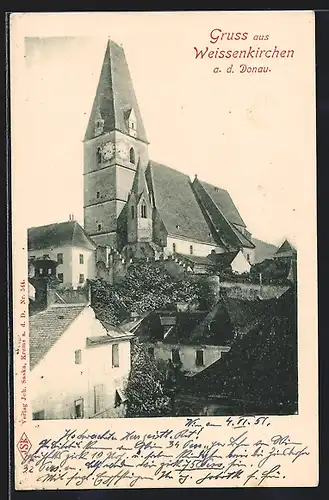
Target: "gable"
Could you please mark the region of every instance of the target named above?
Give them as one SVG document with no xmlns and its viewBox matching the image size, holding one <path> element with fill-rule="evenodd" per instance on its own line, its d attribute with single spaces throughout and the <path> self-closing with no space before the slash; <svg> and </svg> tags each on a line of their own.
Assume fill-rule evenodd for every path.
<svg viewBox="0 0 329 500">
<path fill-rule="evenodd" d="M 149 188 L 159 215 L 164 225 L 168 235 L 185 238 L 215 245 L 217 244 L 214 239 L 193 192 L 190 181 L 188 176 L 180 172 L 150 160 L 147 170 L 147 178 L 150 184 Z"/>
</svg>

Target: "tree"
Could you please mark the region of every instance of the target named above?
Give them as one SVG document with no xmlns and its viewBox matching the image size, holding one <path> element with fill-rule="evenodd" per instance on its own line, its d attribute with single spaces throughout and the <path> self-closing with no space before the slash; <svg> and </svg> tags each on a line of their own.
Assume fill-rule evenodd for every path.
<svg viewBox="0 0 329 500">
<path fill-rule="evenodd" d="M 126 417 L 130 418 L 143 417 L 170 416 L 172 413 L 172 404 L 170 396 L 166 392 L 165 388 L 167 377 L 167 371 L 165 363 L 162 364 L 155 361 L 147 351 L 146 347 L 136 338 L 132 343 L 131 360 L 131 369 L 126 388 L 127 406 Z"/>
<path fill-rule="evenodd" d="M 179 302 L 184 302 L 189 304 L 200 301 L 203 294 L 203 288 L 200 283 L 187 277 L 181 278 L 174 278 L 169 275 L 161 264 L 140 262 L 129 266 L 126 277 L 119 283 L 112 285 L 102 279 L 90 280 L 92 300 L 91 304 L 99 318 L 106 320 L 115 325 L 127 318 L 132 311 L 142 314 L 146 312 L 175 305 Z"/>
</svg>

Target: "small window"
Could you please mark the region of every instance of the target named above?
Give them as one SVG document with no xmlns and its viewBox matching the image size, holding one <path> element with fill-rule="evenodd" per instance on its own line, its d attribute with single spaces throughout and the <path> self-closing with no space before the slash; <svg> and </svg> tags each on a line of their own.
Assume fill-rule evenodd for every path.
<svg viewBox="0 0 329 500">
<path fill-rule="evenodd" d="M 80 264 L 84 264 L 84 256 L 85 255 L 81 254 L 79 256 L 79 262 Z"/>
<path fill-rule="evenodd" d="M 181 363 L 180 355 L 179 353 L 179 349 L 177 348 L 173 348 L 171 353 L 172 361 L 174 364 L 178 364 Z"/>
<path fill-rule="evenodd" d="M 247 254 L 246 257 L 248 262 L 250 262 L 250 254 Z"/>
<path fill-rule="evenodd" d="M 193 245 L 190 245 L 190 254 L 193 255 Z"/>
<path fill-rule="evenodd" d="M 58 280 L 62 283 L 63 283 L 63 273 L 58 273 L 57 278 L 58 276 Z"/>
<path fill-rule="evenodd" d="M 42 411 L 34 412 L 32 415 L 32 419 L 35 420 L 44 420 L 45 418 L 45 412 L 44 410 L 40 410 Z"/>
<path fill-rule="evenodd" d="M 39 268 L 39 274 L 42 275 L 43 273 L 43 268 Z"/>
<path fill-rule="evenodd" d="M 180 229 L 180 226 L 178 225 L 176 225 L 176 229 Z"/>
<path fill-rule="evenodd" d="M 113 344 L 112 347 L 112 367 L 119 367 L 119 345 L 117 344 Z"/>
<path fill-rule="evenodd" d="M 131 128 L 134 129 L 134 122 L 131 122 Z"/>
<path fill-rule="evenodd" d="M 135 210 L 134 206 L 131 206 L 131 218 L 134 219 L 135 217 Z"/>
<path fill-rule="evenodd" d="M 101 163 L 102 161 L 102 159 L 101 148 L 98 148 L 96 152 L 96 155 L 97 163 Z"/>
<path fill-rule="evenodd" d="M 147 208 L 145 203 L 143 202 L 141 206 L 141 218 L 147 218 Z"/>
<path fill-rule="evenodd" d="M 135 152 L 133 148 L 131 148 L 130 151 L 130 162 L 134 164 L 135 164 L 136 159 L 135 156 Z"/>
<path fill-rule="evenodd" d="M 57 256 L 57 263 L 59 264 L 63 264 L 63 253 L 58 253 Z"/>
<path fill-rule="evenodd" d="M 50 267 L 48 270 L 48 275 L 51 275 L 52 274 L 52 270 Z"/>
<path fill-rule="evenodd" d="M 101 224 L 98 224 L 98 231 L 101 231 Z"/>
<path fill-rule="evenodd" d="M 75 350 L 75 364 L 81 364 L 81 350 Z"/>
<path fill-rule="evenodd" d="M 151 358 L 154 358 L 154 348 L 155 347 L 151 346 L 147 348 L 148 352 L 148 353 Z"/>
<path fill-rule="evenodd" d="M 96 194 L 97 199 L 101 198 L 100 197 L 100 194 L 99 190 Z"/>
<path fill-rule="evenodd" d="M 84 283 L 84 274 L 79 274 L 79 281 L 80 285 L 82 283 Z"/>
<path fill-rule="evenodd" d="M 74 402 L 74 414 L 75 418 L 80 419 L 78 418 L 83 418 L 84 414 L 84 408 L 83 399 L 79 399 Z"/>
<path fill-rule="evenodd" d="M 176 245 L 174 242 L 172 246 L 173 253 L 177 252 L 176 251 Z"/>
<path fill-rule="evenodd" d="M 204 366 L 204 351 L 202 350 L 197 350 L 196 352 L 196 356 L 195 360 L 196 366 Z"/>
</svg>

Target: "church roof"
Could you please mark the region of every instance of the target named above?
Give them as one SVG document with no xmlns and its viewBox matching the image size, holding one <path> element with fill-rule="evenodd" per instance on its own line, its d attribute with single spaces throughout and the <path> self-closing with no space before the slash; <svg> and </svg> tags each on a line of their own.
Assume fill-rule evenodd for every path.
<svg viewBox="0 0 329 500">
<path fill-rule="evenodd" d="M 208 194 L 212 199 L 215 204 L 221 211 L 228 221 L 233 224 L 237 224 L 241 226 L 246 227 L 246 226 L 237 209 L 229 193 L 225 190 L 195 178 L 194 182 L 199 182 L 203 187 Z"/>
<path fill-rule="evenodd" d="M 103 133 L 115 130 L 128 134 L 128 126 L 127 121 L 133 109 L 136 119 L 136 138 L 148 143 L 141 115 L 138 105 L 124 51 L 121 46 L 109 40 L 106 51 L 95 97 L 91 113 L 84 140 L 88 140 L 95 137 L 94 130 L 95 121 L 99 114 L 104 121 Z"/>
<path fill-rule="evenodd" d="M 95 245 L 77 221 L 66 221 L 64 222 L 56 223 L 35 227 L 28 228 L 28 250 L 36 250 L 45 248 L 69 245 L 77 247 L 84 247 L 93 250 Z"/>
<path fill-rule="evenodd" d="M 214 239 L 193 192 L 189 177 L 185 174 L 154 161 L 150 161 L 147 170 L 152 184 L 151 189 L 156 208 L 169 235 L 191 239 L 215 245 L 217 244 Z"/>
</svg>

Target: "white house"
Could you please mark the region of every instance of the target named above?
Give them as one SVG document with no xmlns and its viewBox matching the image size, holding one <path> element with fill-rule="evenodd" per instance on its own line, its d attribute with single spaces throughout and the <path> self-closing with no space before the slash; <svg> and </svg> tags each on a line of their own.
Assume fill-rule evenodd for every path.
<svg viewBox="0 0 329 500">
<path fill-rule="evenodd" d="M 72 220 L 42 226 L 28 228 L 28 246 L 29 274 L 33 273 L 33 260 L 42 258 L 49 259 L 57 262 L 56 274 L 58 278 L 64 285 L 76 287 L 85 283 L 86 279 L 92 279 L 96 276 L 95 259 L 95 250 L 96 246 L 86 233 L 79 223 Z"/>
<path fill-rule="evenodd" d="M 95 316 L 93 309 L 87 304 L 55 304 L 30 317 L 30 364 L 29 385 L 33 419 L 60 419 L 117 417 L 124 416 L 124 389 L 130 370 L 130 341 L 133 335 L 120 329 L 101 323 Z"/>
</svg>

